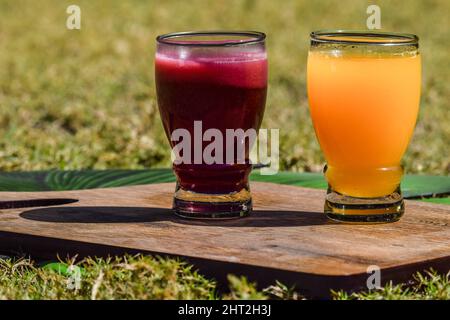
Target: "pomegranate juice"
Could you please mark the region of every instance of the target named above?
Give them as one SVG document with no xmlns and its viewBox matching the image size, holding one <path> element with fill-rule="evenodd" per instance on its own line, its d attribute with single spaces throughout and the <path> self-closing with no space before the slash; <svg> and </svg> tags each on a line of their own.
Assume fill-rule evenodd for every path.
<svg viewBox="0 0 450 320">
<path fill-rule="evenodd" d="M 177 144 L 170 140 L 172 132 L 177 129 L 187 129 L 194 138 L 194 121 L 201 121 L 203 133 L 209 128 L 219 129 L 223 136 L 223 164 L 194 164 L 194 149 L 191 153 L 192 160 L 190 164 L 183 163 L 174 165 L 174 171 L 177 177 L 179 187 L 184 190 L 198 193 L 215 194 L 226 194 L 240 191 L 248 186 L 248 176 L 251 170 L 251 166 L 247 149 L 244 164 L 226 164 L 225 159 L 227 149 L 225 145 L 225 129 L 259 129 L 263 116 L 265 104 L 267 87 L 267 62 L 265 52 L 249 52 L 234 50 L 230 52 L 221 53 L 210 50 L 205 54 L 200 48 L 200 53 L 196 54 L 195 50 L 185 57 L 178 55 L 174 57 L 169 53 L 157 52 L 155 66 L 156 83 L 158 94 L 158 104 L 164 128 L 172 147 Z M 202 148 L 206 147 L 210 142 L 203 142 Z"/>
</svg>

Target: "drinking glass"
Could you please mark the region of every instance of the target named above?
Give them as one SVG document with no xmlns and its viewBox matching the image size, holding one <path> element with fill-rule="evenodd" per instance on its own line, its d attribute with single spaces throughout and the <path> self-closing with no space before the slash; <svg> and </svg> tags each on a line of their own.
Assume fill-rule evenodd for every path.
<svg viewBox="0 0 450 320">
<path fill-rule="evenodd" d="M 316 135 L 327 162 L 324 172 L 329 185 L 325 201 L 325 212 L 329 218 L 340 221 L 353 222 L 389 222 L 398 220 L 404 212 L 404 204 L 400 188 L 400 183 L 403 172 L 400 163 L 410 141 L 418 115 L 421 83 L 421 57 L 418 51 L 418 37 L 410 34 L 348 31 L 337 30 L 312 32 L 307 69 L 307 87 L 310 110 Z"/>
<path fill-rule="evenodd" d="M 251 31 L 237 32 L 219 31 L 221 32 L 187 32 L 166 34 L 157 37 L 157 46 L 155 64 L 155 73 L 158 105 L 163 125 L 174 155 L 173 168 L 177 181 L 173 204 L 174 212 L 182 217 L 193 218 L 231 218 L 245 216 L 252 211 L 252 201 L 249 187 L 248 178 L 252 167 L 249 158 L 249 151 L 255 141 L 245 133 L 259 130 L 263 116 L 265 106 L 267 86 L 267 59 L 265 47 L 265 34 Z M 233 144 L 227 139 L 229 131 L 236 133 L 232 140 Z M 184 148 L 180 147 L 181 142 L 185 143 Z"/>
</svg>

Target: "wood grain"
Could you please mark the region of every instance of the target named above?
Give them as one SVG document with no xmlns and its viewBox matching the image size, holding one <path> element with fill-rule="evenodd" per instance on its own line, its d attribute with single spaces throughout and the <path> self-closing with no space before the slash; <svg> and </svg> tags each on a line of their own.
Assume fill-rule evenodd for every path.
<svg viewBox="0 0 450 320">
<path fill-rule="evenodd" d="M 170 183 L 117 188 L 56 192 L 0 192 L 0 251 L 23 251 L 40 258 L 78 254 L 103 256 L 126 252 L 140 252 L 183 257 L 195 264 L 206 274 L 222 280 L 228 272 L 244 274 L 264 285 L 273 284 L 275 279 L 298 285 L 308 296 L 323 296 L 328 294 L 330 288 L 351 290 L 364 287 L 368 276 L 366 270 L 369 265 L 380 266 L 383 281 L 403 281 L 416 271 L 431 267 L 444 272 L 450 270 L 450 206 L 411 201 L 406 201 L 406 213 L 400 221 L 392 224 L 364 225 L 337 224 L 327 220 L 322 212 L 323 208 L 324 191 L 304 188 L 256 182 L 251 185 L 255 211 L 251 217 L 238 220 L 220 221 L 200 221 L 184 220 L 175 216 L 170 209 L 174 184 Z"/>
</svg>

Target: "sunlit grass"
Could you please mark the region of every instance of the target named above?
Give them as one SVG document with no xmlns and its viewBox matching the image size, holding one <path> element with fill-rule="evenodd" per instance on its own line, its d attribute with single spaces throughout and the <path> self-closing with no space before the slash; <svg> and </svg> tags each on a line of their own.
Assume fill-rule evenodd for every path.
<svg viewBox="0 0 450 320">
<path fill-rule="evenodd" d="M 169 149 L 161 125 L 156 105 L 153 72 L 154 38 L 160 33 L 198 29 L 254 29 L 266 32 L 270 66 L 270 87 L 263 127 L 281 128 L 281 169 L 301 171 L 320 171 L 324 162 L 314 134 L 307 106 L 305 74 L 309 32 L 314 29 L 331 28 L 365 29 L 367 1 L 339 0 L 315 1 L 302 1 L 238 0 L 209 2 L 200 0 L 182 1 L 77 1 L 82 10 L 82 27 L 81 31 L 65 29 L 66 7 L 73 2 L 46 0 L 41 1 L 7 0 L 0 2 L 0 71 L 0 169 L 9 170 L 104 168 L 141 168 L 157 166 L 169 166 Z M 450 166 L 446 150 L 450 141 L 449 111 L 448 104 L 450 100 L 448 50 L 450 2 L 443 1 L 378 1 L 382 11 L 382 30 L 417 33 L 420 37 L 424 68 L 421 112 L 416 131 L 404 161 L 408 173 L 449 174 Z"/>
<path fill-rule="evenodd" d="M 85 259 L 75 265 L 81 268 L 78 285 L 73 279 L 75 272 L 66 270 L 68 266 L 73 265 L 71 261 L 51 267 L 38 267 L 33 261 L 26 259 L 0 259 L 0 299 L 140 299 L 231 299 L 235 300 L 248 299 L 305 299 L 301 294 L 301 288 L 292 288 L 278 282 L 267 288 L 258 290 L 255 283 L 249 282 L 246 278 L 229 275 L 228 280 L 229 291 L 225 292 L 220 292 L 215 281 L 204 277 L 196 272 L 192 267 L 176 259 L 164 259 L 145 256 L 125 256 L 120 258 L 100 259 Z M 421 274 L 416 274 L 409 285 L 396 285 L 388 284 L 381 289 L 350 294 L 345 292 L 330 292 L 330 298 L 341 300 L 354 299 L 450 299 L 450 273 L 446 275 L 439 275 L 433 271 Z"/>
<path fill-rule="evenodd" d="M 388 300 L 450 300 L 450 272 L 444 276 L 432 271 L 429 271 L 424 273 L 416 273 L 408 286 L 405 284 L 400 284 L 394 285 L 390 283 L 379 289 L 363 292 L 349 294 L 342 291 L 332 293 L 333 298 L 339 300 L 347 300 L 351 299 L 366 300 L 379 300 L 383 299 Z"/>
</svg>

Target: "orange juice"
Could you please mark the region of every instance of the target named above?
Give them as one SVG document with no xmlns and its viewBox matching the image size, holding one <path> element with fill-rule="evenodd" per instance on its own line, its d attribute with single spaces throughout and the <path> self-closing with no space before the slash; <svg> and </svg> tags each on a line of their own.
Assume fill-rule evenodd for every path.
<svg viewBox="0 0 450 320">
<path fill-rule="evenodd" d="M 367 52 L 346 52 L 335 50 L 311 50 L 308 57 L 307 85 L 310 109 L 316 134 L 327 161 L 326 177 L 332 189 L 339 193 L 353 197 L 372 198 L 385 196 L 394 192 L 399 186 L 402 174 L 400 162 L 412 135 L 419 108 L 421 76 L 421 58 L 418 52 L 398 54 Z"/>
</svg>

